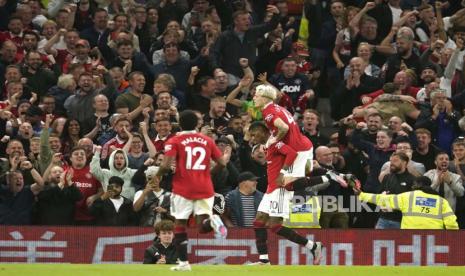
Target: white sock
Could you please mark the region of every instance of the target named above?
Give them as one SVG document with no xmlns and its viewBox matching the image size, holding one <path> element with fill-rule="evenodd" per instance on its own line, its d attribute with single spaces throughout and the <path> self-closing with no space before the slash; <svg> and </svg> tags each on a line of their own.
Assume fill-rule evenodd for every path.
<svg viewBox="0 0 465 276">
<path fill-rule="evenodd" d="M 262 254 L 264 255 L 259 255 L 259 259 L 262 260 L 269 260 L 268 254 Z"/>
<path fill-rule="evenodd" d="M 179 261 L 179 265 L 183 266 L 188 265 L 189 265 L 189 262 L 187 261 Z"/>
<path fill-rule="evenodd" d="M 306 243 L 305 247 L 311 250 L 313 248 L 314 244 L 314 242 L 310 240 L 308 240 L 307 245 Z"/>
</svg>

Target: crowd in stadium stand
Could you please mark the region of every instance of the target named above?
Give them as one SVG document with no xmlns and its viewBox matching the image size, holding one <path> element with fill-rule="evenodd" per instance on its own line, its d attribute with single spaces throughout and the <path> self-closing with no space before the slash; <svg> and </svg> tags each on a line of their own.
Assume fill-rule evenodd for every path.
<svg viewBox="0 0 465 276">
<path fill-rule="evenodd" d="M 431 191 L 445 198 L 455 213 L 460 228 L 465 228 L 465 1 L 387 0 L 181 0 L 0 0 L 0 225 L 66 225 L 153 226 L 162 221 L 156 232 L 172 230 L 170 210 L 171 180 L 176 167 L 158 183 L 153 179 L 164 155 L 164 143 L 179 131 L 179 112 L 194 109 L 199 119 L 198 131 L 213 138 L 228 158 L 226 167 L 212 176 L 216 194 L 214 212 L 220 214 L 227 227 L 252 227 L 256 211 L 267 185 L 266 146 L 251 144 L 248 128 L 252 122 L 265 119 L 252 100 L 259 84 L 273 85 L 279 91 L 277 103 L 287 109 L 313 144 L 314 154 L 313 174 L 325 174 L 327 170 L 356 176 L 364 192 L 395 194 L 411 191 L 415 178 L 423 175 L 431 180 Z M 317 228 L 400 228 L 401 212 L 323 210 L 318 213 Z M 350 205 L 355 192 L 331 180 L 327 184 L 302 191 L 305 196 L 329 196 L 339 200 L 342 207 Z M 159 259 L 146 262 L 170 263 Z"/>
</svg>

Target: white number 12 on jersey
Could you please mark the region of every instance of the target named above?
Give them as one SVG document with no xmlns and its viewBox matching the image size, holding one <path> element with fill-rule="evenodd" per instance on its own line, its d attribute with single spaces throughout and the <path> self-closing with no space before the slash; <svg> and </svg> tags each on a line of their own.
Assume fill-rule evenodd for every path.
<svg viewBox="0 0 465 276">
<path fill-rule="evenodd" d="M 187 154 L 186 161 L 186 169 L 193 170 L 205 170 L 207 166 L 202 164 L 205 158 L 206 154 L 206 152 L 204 148 L 200 147 L 195 147 L 193 148 L 189 147 L 185 147 L 185 150 Z M 197 158 L 195 162 L 192 166 L 193 161 L 193 157 Z"/>
</svg>

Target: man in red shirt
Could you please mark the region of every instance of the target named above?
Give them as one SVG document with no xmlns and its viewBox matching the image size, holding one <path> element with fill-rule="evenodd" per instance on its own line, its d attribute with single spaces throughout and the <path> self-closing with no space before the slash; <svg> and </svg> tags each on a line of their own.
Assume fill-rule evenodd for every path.
<svg viewBox="0 0 465 276">
<path fill-rule="evenodd" d="M 92 59 L 90 56 L 91 49 L 88 41 L 84 39 L 80 39 L 78 40 L 77 40 L 74 46 L 74 50 L 75 54 L 72 58 L 67 59 L 66 58 L 62 68 L 64 72 L 68 72 L 68 69 L 71 64 L 82 64 L 87 72 L 92 72 L 92 71 L 99 63 L 94 64 Z"/>
<path fill-rule="evenodd" d="M 16 15 L 12 15 L 8 20 L 8 30 L 3 32 L 0 32 L 0 42 L 5 42 L 3 41 L 9 40 L 13 42 L 16 46 L 18 50 L 22 52 L 23 41 L 22 34 L 24 26 L 23 25 L 21 17 Z"/>
<path fill-rule="evenodd" d="M 163 118 L 155 121 L 155 129 L 157 133 L 157 135 L 152 141 L 155 147 L 157 152 L 163 151 L 165 143 L 172 137 L 175 135 L 171 134 L 172 126 L 170 121 L 169 118 Z"/>
<path fill-rule="evenodd" d="M 53 35 L 53 37 L 48 40 L 43 47 L 45 52 L 52 55 L 55 58 L 56 62 L 63 72 L 68 72 L 71 62 L 77 54 L 76 45 L 79 40 L 79 32 L 75 30 L 61 29 Z M 62 38 L 66 45 L 66 49 L 57 49 L 55 48 Z M 84 67 L 86 71 L 90 68 Z"/>
<path fill-rule="evenodd" d="M 276 89 L 270 85 L 265 84 L 257 86 L 254 101 L 255 106 L 262 109 L 262 115 L 266 125 L 270 131 L 271 135 L 266 144 L 269 146 L 279 141 L 281 141 L 296 151 L 298 155 L 294 162 L 285 173 L 284 176 L 301 177 L 305 177 L 307 167 L 310 172 L 312 168 L 313 150 L 313 146 L 310 140 L 300 132 L 300 130 L 292 115 L 285 108 L 273 103 L 277 96 Z"/>
<path fill-rule="evenodd" d="M 334 177 L 329 174 L 324 176 L 308 177 L 299 178 L 285 185 L 283 182 L 283 171 L 293 165 L 298 154 L 294 149 L 280 141 L 279 141 L 268 146 L 266 154 L 267 163 L 268 188 L 258 208 L 256 217 L 254 223 L 257 250 L 259 254 L 259 262 L 253 264 L 262 265 L 270 264 L 268 255 L 267 242 L 267 225 L 275 233 L 291 241 L 306 247 L 310 250 L 314 258 L 314 264 L 319 264 L 322 256 L 321 251 L 323 245 L 319 242 L 313 242 L 300 235 L 293 230 L 282 225 L 284 219 L 289 217 L 290 209 L 290 202 L 293 198 L 294 190 L 302 190 L 309 187 L 327 182 Z M 264 144 L 269 138 L 270 134 L 265 124 L 261 122 L 254 122 L 249 128 L 250 141 L 254 144 Z"/>
<path fill-rule="evenodd" d="M 103 193 L 101 183 L 91 175 L 89 165 L 87 165 L 87 161 L 85 149 L 81 147 L 75 147 L 71 152 L 70 158 L 71 166 L 66 171 L 66 175 L 71 174 L 72 183 L 78 188 L 82 195 L 81 201 L 76 202 L 75 211 L 75 223 L 79 225 L 92 225 L 94 221 L 94 217 L 89 212 L 88 207 Z M 69 178 L 65 176 L 65 180 Z M 72 185 L 69 182 L 68 185 Z"/>
<path fill-rule="evenodd" d="M 227 230 L 218 215 L 213 215 L 212 210 L 214 202 L 214 188 L 211 180 L 210 167 L 210 158 L 216 162 L 215 171 L 222 168 L 226 165 L 226 159 L 217 147 L 212 139 L 195 131 L 198 121 L 196 114 L 190 110 L 185 110 L 180 115 L 179 121 L 182 132 L 168 140 L 165 144 L 165 155 L 155 178 L 159 180 L 162 175 L 169 171 L 173 161 L 176 161 L 176 169 L 173 179 L 173 186 L 171 200 L 171 215 L 175 217 L 175 237 L 174 242 L 180 261 L 178 265 L 170 269 L 174 271 L 187 271 L 191 270 L 187 257 L 187 234 L 186 232 L 187 222 L 191 214 L 196 215 L 200 233 L 206 233 L 214 230 L 216 238 L 225 238 L 227 234 Z M 230 154 L 230 152 L 224 154 Z"/>
<path fill-rule="evenodd" d="M 131 131 L 132 125 L 129 119 L 125 116 L 120 116 L 115 123 L 114 127 L 113 127 L 117 135 L 104 144 L 102 148 L 101 159 L 106 159 L 109 155 L 110 157 L 111 152 L 116 149 L 122 149 L 128 141 L 129 137 L 127 133 Z"/>
</svg>

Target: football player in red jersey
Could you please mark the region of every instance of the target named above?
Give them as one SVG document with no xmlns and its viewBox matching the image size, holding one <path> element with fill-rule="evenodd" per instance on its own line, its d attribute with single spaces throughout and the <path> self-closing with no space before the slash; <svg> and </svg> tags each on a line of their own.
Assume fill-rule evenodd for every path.
<svg viewBox="0 0 465 276">
<path fill-rule="evenodd" d="M 171 200 L 171 215 L 175 217 L 175 235 L 174 242 L 180 261 L 178 265 L 170 269 L 174 271 L 189 271 L 191 268 L 187 258 L 187 235 L 186 230 L 188 218 L 192 213 L 196 216 L 200 233 L 206 233 L 214 230 L 216 238 L 226 238 L 227 230 L 218 215 L 213 215 L 212 210 L 214 202 L 214 191 L 211 179 L 210 164 L 211 159 L 216 162 L 215 170 L 222 168 L 226 165 L 226 159 L 211 138 L 197 132 L 196 130 L 198 118 L 194 112 L 190 110 L 185 110 L 180 114 L 179 123 L 182 130 L 179 134 L 169 139 L 165 144 L 165 155 L 157 174 L 158 181 L 163 174 L 170 170 L 172 162 L 176 161 L 176 170 L 173 179 L 173 186 Z M 231 154 L 229 150 L 224 155 Z"/>
<path fill-rule="evenodd" d="M 298 155 L 293 164 L 288 168 L 287 172 L 283 172 L 285 176 L 298 177 L 304 177 L 306 174 L 306 170 L 311 171 L 312 167 L 313 151 L 313 146 L 310 140 L 305 136 L 301 132 L 291 113 L 284 108 L 278 105 L 273 102 L 277 96 L 276 88 L 268 84 L 265 84 L 257 86 L 254 101 L 255 106 L 262 109 L 262 116 L 264 119 L 266 125 L 270 131 L 271 135 L 267 142 L 268 146 L 280 141 L 287 145 L 296 151 Z"/>
<path fill-rule="evenodd" d="M 311 177 L 305 177 L 299 178 L 285 185 L 283 182 L 283 169 L 285 170 L 294 163 L 298 155 L 295 150 L 281 141 L 268 145 L 266 154 L 267 164 L 268 188 L 258 208 L 256 217 L 254 223 L 257 250 L 259 254 L 259 261 L 253 264 L 262 265 L 270 264 L 268 255 L 267 242 L 267 225 L 275 233 L 291 241 L 306 247 L 310 250 L 314 258 L 313 264 L 319 264 L 322 256 L 321 251 L 323 245 L 319 242 L 313 242 L 300 235 L 293 230 L 282 225 L 284 219 L 289 218 L 290 208 L 290 202 L 293 197 L 293 191 L 302 189 L 327 182 L 332 179 L 330 175 Z M 270 134 L 266 125 L 261 122 L 253 122 L 249 128 L 250 141 L 254 144 L 264 144 L 269 140 Z"/>
</svg>

